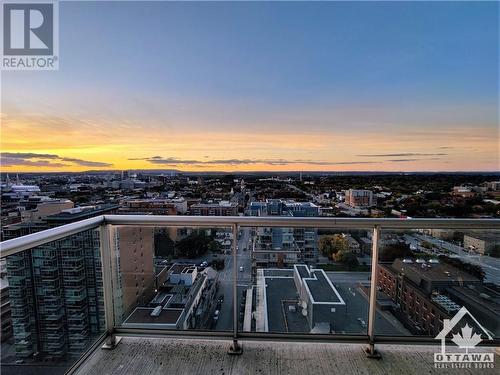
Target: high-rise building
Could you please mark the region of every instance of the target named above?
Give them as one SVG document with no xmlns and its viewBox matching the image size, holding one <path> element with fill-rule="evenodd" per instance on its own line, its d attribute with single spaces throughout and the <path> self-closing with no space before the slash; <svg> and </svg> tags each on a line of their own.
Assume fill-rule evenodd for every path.
<svg viewBox="0 0 500 375">
<path fill-rule="evenodd" d="M 262 228 L 257 228 L 255 245 L 253 250 L 256 263 L 256 267 L 289 267 L 299 261 L 309 264 L 315 264 L 317 260 L 317 229 L 313 228 Z M 252 202 L 250 205 L 250 214 L 253 216 L 282 216 L 305 217 L 313 217 L 319 215 L 319 208 L 315 204 L 308 202 L 303 202 L 287 201 L 279 199 L 269 199 L 264 202 Z"/>
<path fill-rule="evenodd" d="M 362 190 L 348 189 L 345 194 L 345 203 L 352 207 L 370 207 L 375 205 L 375 198 L 373 192 L 369 190 Z"/>
<path fill-rule="evenodd" d="M 101 262 L 99 240 L 99 232 L 95 230 L 86 230 L 63 239 L 49 243 L 7 257 L 7 272 L 9 281 L 11 310 L 16 355 L 21 358 L 29 357 L 35 354 L 47 357 L 60 358 L 68 355 L 81 353 L 91 342 L 92 336 L 101 332 L 104 328 L 103 291 Z M 105 205 L 65 210 L 58 214 L 45 217 L 46 228 L 69 223 L 116 210 L 118 205 Z"/>
<path fill-rule="evenodd" d="M 115 262 L 116 274 L 119 280 L 115 289 L 115 311 L 119 313 L 123 318 L 127 315 L 138 305 L 143 305 L 153 297 L 155 286 L 154 253 L 154 228 L 150 227 L 121 227 L 114 230 L 115 248 Z"/>
<path fill-rule="evenodd" d="M 11 337 L 13 333 L 12 328 L 12 321 L 10 304 L 9 289 L 9 284 L 4 271 L 3 268 L 0 272 L 0 309 L 1 341 L 3 342 L 7 340 Z M 4 266 L 2 262 L 2 267 Z"/>
</svg>

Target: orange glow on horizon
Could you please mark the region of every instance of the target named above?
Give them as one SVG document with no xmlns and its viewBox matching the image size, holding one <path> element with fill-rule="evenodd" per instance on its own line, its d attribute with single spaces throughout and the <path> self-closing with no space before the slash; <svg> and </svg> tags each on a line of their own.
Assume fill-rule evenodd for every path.
<svg viewBox="0 0 500 375">
<path fill-rule="evenodd" d="M 458 128 L 449 131 L 431 128 L 426 130 L 405 132 L 400 129 L 380 131 L 358 131 L 346 127 L 344 131 L 319 132 L 293 131 L 286 133 L 280 131 L 252 132 L 247 130 L 223 131 L 197 130 L 190 124 L 176 125 L 176 131 L 153 125 L 125 126 L 118 124 L 104 124 L 91 120 L 81 120 L 77 125 L 61 119 L 38 116 L 29 117 L 9 115 L 2 113 L 1 151 L 5 153 L 26 153 L 55 155 L 66 159 L 70 158 L 112 164 L 104 167 L 79 165 L 72 162 L 57 160 L 47 161 L 64 165 L 59 167 L 23 165 L 1 165 L 1 172 L 74 172 L 90 170 L 104 170 L 177 169 L 183 171 L 360 171 L 462 171 L 498 170 L 498 133 L 489 127 L 468 129 Z M 155 164 L 145 160 L 128 160 L 150 158 L 154 156 L 189 161 L 185 163 Z M 244 162 L 237 164 L 211 162 L 226 159 L 258 160 L 254 163 Z M 382 154 L 403 156 L 360 156 Z M 405 156 L 406 152 L 417 156 Z M 36 162 L 43 159 L 32 158 Z"/>
</svg>

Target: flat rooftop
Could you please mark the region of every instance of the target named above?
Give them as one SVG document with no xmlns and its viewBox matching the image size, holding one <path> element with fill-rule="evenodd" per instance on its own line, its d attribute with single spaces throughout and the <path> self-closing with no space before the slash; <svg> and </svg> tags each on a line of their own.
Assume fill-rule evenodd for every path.
<svg viewBox="0 0 500 375">
<path fill-rule="evenodd" d="M 302 281 L 306 285 L 312 297 L 313 303 L 322 303 L 345 304 L 340 295 L 324 271 L 320 269 L 311 269 L 305 265 L 296 265 L 294 266 Z"/>
<path fill-rule="evenodd" d="M 172 337 L 154 338 L 124 337 L 115 350 L 106 350 L 96 349 L 75 373 L 78 374 L 106 374 L 110 375 L 135 374 L 166 374 L 187 375 L 258 374 L 265 375 L 346 374 L 368 375 L 407 374 L 411 375 L 457 373 L 468 375 L 481 373 L 487 375 L 496 374 L 500 365 L 499 355 L 495 356 L 495 369 L 473 369 L 446 370 L 434 368 L 434 352 L 439 351 L 439 346 L 409 345 L 376 345 L 382 356 L 382 360 L 368 359 L 362 350 L 365 345 L 340 343 L 271 342 L 267 341 L 243 341 L 243 355 L 231 356 L 226 353 L 231 342 L 226 340 L 186 339 Z M 494 348 L 476 348 L 475 351 L 494 351 Z"/>
<path fill-rule="evenodd" d="M 315 302 L 327 302 L 343 304 L 344 302 L 341 298 L 337 291 L 323 272 L 317 271 L 311 271 L 312 275 L 316 277 L 316 279 L 303 279 L 307 284 Z"/>
<path fill-rule="evenodd" d="M 287 313 L 288 305 L 291 304 L 297 305 L 298 301 L 297 292 L 293 277 L 266 277 L 266 294 L 267 312 L 269 332 L 300 332 L 305 333 L 310 331 L 306 318 L 300 314 L 295 314 L 297 317 L 296 321 L 292 321 Z"/>
<path fill-rule="evenodd" d="M 194 264 L 182 264 L 176 263 L 168 270 L 175 274 L 179 274 L 183 273 L 192 272 L 195 266 Z"/>
</svg>

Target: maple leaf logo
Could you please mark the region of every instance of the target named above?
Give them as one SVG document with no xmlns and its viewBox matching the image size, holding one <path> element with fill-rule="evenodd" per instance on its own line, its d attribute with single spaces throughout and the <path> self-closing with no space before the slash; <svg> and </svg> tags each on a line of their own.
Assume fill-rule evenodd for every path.
<svg viewBox="0 0 500 375">
<path fill-rule="evenodd" d="M 472 326 L 471 328 L 467 323 L 466 326 L 461 328 L 461 334 L 453 334 L 452 341 L 462 349 L 466 349 L 466 353 L 468 353 L 468 349 L 473 348 L 482 341 L 481 336 L 476 333 L 473 333 Z"/>
</svg>

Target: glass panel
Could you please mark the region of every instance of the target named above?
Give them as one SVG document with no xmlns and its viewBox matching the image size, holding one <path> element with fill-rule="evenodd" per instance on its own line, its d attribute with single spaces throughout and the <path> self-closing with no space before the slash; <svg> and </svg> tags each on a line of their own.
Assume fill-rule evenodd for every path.
<svg viewBox="0 0 500 375">
<path fill-rule="evenodd" d="M 368 321 L 368 289 L 370 274 L 370 247 L 366 240 L 368 230 L 333 230 L 310 228 L 272 228 L 261 227 L 252 229 L 249 244 L 252 250 L 252 274 L 253 278 L 252 299 L 253 320 L 251 326 L 251 331 L 264 332 L 281 332 L 333 334 L 366 334 Z M 267 207 L 274 202 L 262 202 L 268 215 L 277 215 L 281 212 L 292 210 L 295 216 L 307 213 L 311 204 L 294 202 L 292 209 L 282 202 L 279 208 Z"/>
<path fill-rule="evenodd" d="M 225 331 L 233 329 L 233 259 L 231 254 L 233 239 L 232 229 L 225 228 L 153 227 L 118 226 L 112 229 L 114 244 L 112 265 L 114 278 L 113 283 L 114 307 L 116 323 L 131 328 L 171 329 L 184 330 L 214 330 Z"/>
<path fill-rule="evenodd" d="M 99 240 L 99 231 L 89 230 L 15 254 L 1 260 L 1 317 L 2 335 L 1 352 L 2 373 L 12 373 L 21 374 L 38 365 L 43 366 L 44 370 L 53 373 L 64 373 L 79 357 L 105 330 L 102 273 Z"/>
<path fill-rule="evenodd" d="M 489 335 L 493 337 L 500 337 L 499 313 L 500 309 L 500 262 L 498 253 L 500 249 L 500 231 L 493 231 L 434 229 L 416 229 L 407 231 L 382 231 L 378 269 L 378 307 L 388 314 L 404 328 L 403 335 L 414 335 L 435 337 L 444 329 L 444 319 L 451 319 L 465 307 L 468 312 L 459 322 L 455 328 L 446 333 L 448 337 L 464 326 L 460 321 L 464 320 L 485 338 Z M 382 325 L 376 324 L 376 334 L 393 335 Z"/>
</svg>

